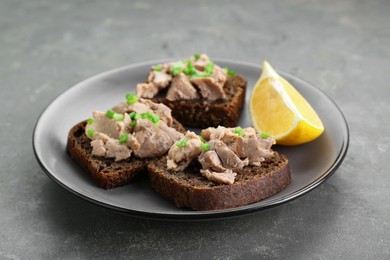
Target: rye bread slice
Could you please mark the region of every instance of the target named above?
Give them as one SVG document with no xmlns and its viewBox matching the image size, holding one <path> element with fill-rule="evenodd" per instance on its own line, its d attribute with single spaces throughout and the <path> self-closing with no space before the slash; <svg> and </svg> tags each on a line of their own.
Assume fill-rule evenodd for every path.
<svg viewBox="0 0 390 260">
<path fill-rule="evenodd" d="M 116 161 L 111 158 L 92 156 L 92 148 L 90 144 L 90 139 L 86 136 L 85 131 L 86 121 L 83 121 L 72 127 L 68 135 L 66 150 L 72 159 L 94 179 L 99 187 L 106 189 L 113 189 L 127 184 L 136 178 L 147 177 L 146 168 L 147 163 L 156 159 L 140 159 L 133 157 L 120 161 Z M 179 124 L 175 119 L 173 125 L 179 132 L 185 132 L 185 130 L 180 123 Z"/>
<path fill-rule="evenodd" d="M 173 201 L 177 207 L 191 208 L 194 210 L 211 210 L 231 208 L 249 204 L 259 201 L 285 189 L 291 181 L 290 170 L 287 157 L 281 154 L 274 153 L 277 155 L 272 159 L 264 161 L 260 167 L 252 166 L 248 166 L 238 172 L 235 183 L 231 185 L 216 183 L 208 180 L 199 173 L 201 167 L 199 163 L 194 162 L 182 172 L 175 172 L 167 169 L 166 164 L 167 159 L 164 157 L 148 164 L 149 180 L 152 187 L 156 192 Z"/>
<path fill-rule="evenodd" d="M 243 77 L 239 75 L 228 76 L 224 88 L 226 95 L 226 100 L 207 101 L 206 99 L 184 100 L 172 101 L 166 100 L 164 91 L 163 92 L 151 100 L 157 103 L 162 103 L 171 108 L 173 117 L 179 121 L 183 126 L 201 128 L 222 126 L 229 127 L 234 127 L 238 125 L 238 123 L 245 99 L 247 80 Z"/>
</svg>

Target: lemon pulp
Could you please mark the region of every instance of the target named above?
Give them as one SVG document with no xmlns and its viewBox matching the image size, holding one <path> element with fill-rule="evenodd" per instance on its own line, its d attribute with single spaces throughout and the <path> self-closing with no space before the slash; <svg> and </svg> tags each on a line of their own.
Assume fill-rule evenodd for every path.
<svg viewBox="0 0 390 260">
<path fill-rule="evenodd" d="M 324 130 L 323 124 L 315 111 L 300 93 L 286 80 L 279 75 L 266 60 L 263 64 L 263 68 L 261 76 L 255 85 L 252 92 L 250 102 L 250 109 L 252 122 L 257 131 L 262 132 L 267 132 L 273 136 L 278 144 L 287 145 L 296 145 L 308 142 L 317 138 Z"/>
</svg>

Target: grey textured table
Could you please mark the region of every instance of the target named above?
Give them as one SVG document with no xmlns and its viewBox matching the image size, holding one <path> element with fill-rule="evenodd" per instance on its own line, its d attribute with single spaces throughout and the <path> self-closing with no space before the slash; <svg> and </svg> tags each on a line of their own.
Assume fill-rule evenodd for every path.
<svg viewBox="0 0 390 260">
<path fill-rule="evenodd" d="M 165 1 L 122 1 L 51 1 L 47 0 L 27 1 L 0 0 L 0 106 L 3 119 L 0 124 L 0 259 L 17 259 L 154 258 L 209 258 L 246 259 L 250 258 L 307 259 L 389 259 L 390 255 L 390 177 L 389 173 L 390 113 L 390 26 L 390 1 L 277 1 Z M 166 222 L 129 217 L 91 204 L 69 193 L 50 180 L 36 162 L 31 143 L 32 131 L 38 116 L 53 99 L 75 83 L 102 71 L 140 61 L 162 58 L 186 56 L 201 51 L 208 52 L 211 56 L 259 63 L 266 58 L 276 67 L 314 83 L 337 103 L 347 118 L 351 135 L 349 152 L 339 170 L 325 183 L 310 193 L 292 202 L 269 210 L 235 218 L 208 222 Z"/>
</svg>

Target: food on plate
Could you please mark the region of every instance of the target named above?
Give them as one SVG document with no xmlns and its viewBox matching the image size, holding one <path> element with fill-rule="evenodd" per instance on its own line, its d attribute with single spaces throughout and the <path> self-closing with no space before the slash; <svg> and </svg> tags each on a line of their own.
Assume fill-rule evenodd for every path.
<svg viewBox="0 0 390 260">
<path fill-rule="evenodd" d="M 149 180 L 153 189 L 165 197 L 173 201 L 179 207 L 187 207 L 196 210 L 209 210 L 222 209 L 241 206 L 259 201 L 285 189 L 291 181 L 290 171 L 288 160 L 285 156 L 274 151 L 270 148 L 276 141 L 267 133 L 257 134 L 254 128 L 228 128 L 220 126 L 216 128 L 209 128 L 202 130 L 200 136 L 188 130 L 184 137 L 171 146 L 167 155 L 148 164 Z"/>
<path fill-rule="evenodd" d="M 141 176 L 148 176 L 151 187 L 158 193 L 174 202 L 176 206 L 190 208 L 194 210 L 215 210 L 242 206 L 259 201 L 285 189 L 291 182 L 290 168 L 287 157 L 271 149 L 276 142 L 291 144 L 291 133 L 300 140 L 295 133 L 304 130 L 314 132 L 309 126 L 313 125 L 313 112 L 307 111 L 309 106 L 299 94 L 266 63 L 261 76 L 252 94 L 250 105 L 254 124 L 258 132 L 252 127 L 244 128 L 236 127 L 244 101 L 247 80 L 227 68 L 222 68 L 212 62 L 206 54 L 200 54 L 183 61 L 154 65 L 151 70 L 146 83 L 137 84 L 137 94 L 127 94 L 124 101 L 105 111 L 95 111 L 89 119 L 75 125 L 68 134 L 67 151 L 71 158 L 94 178 L 100 188 L 111 189 L 124 185 Z M 202 128 L 200 135 L 184 129 L 181 124 Z M 284 127 L 288 129 L 284 132 L 274 131 Z"/>
<path fill-rule="evenodd" d="M 181 123 L 186 126 L 203 128 L 213 126 L 223 125 L 229 127 L 237 126 L 244 101 L 247 81 L 243 76 L 238 75 L 233 71 L 226 67 L 222 68 L 216 64 L 205 54 L 196 54 L 186 59 L 181 61 L 159 64 L 151 67 L 146 82 L 138 84 L 136 88 L 138 97 L 151 99 L 156 102 L 165 104 L 172 109 L 172 115 Z"/>
<path fill-rule="evenodd" d="M 126 184 L 139 175 L 145 174 L 146 165 L 149 161 L 160 157 L 167 153 L 173 143 L 183 138 L 184 128 L 171 115 L 171 110 L 163 104 L 157 104 L 149 100 L 139 99 L 133 94 L 128 94 L 125 101 L 104 112 L 98 111 L 93 112 L 93 117 L 74 126 L 70 131 L 68 135 L 67 150 L 73 160 L 89 173 L 96 181 L 99 186 L 105 189 L 112 189 Z"/>
<path fill-rule="evenodd" d="M 284 145 L 297 145 L 312 141 L 321 135 L 324 131 L 324 127 L 319 117 L 312 107 L 298 91 L 287 81 L 276 72 L 267 61 L 264 61 L 261 75 L 254 87 L 251 96 L 249 105 L 253 126 L 260 132 L 264 131 L 274 136 L 277 144 Z"/>
</svg>

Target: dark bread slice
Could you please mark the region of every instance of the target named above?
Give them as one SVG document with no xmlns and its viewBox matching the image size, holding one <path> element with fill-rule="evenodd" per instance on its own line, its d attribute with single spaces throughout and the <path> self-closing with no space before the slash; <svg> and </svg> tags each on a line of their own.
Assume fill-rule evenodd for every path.
<svg viewBox="0 0 390 260">
<path fill-rule="evenodd" d="M 116 161 L 111 158 L 98 157 L 92 155 L 92 148 L 90 144 L 90 140 L 85 133 L 86 120 L 72 127 L 68 135 L 67 146 L 67 151 L 71 158 L 82 168 L 90 174 L 92 178 L 96 181 L 99 187 L 106 189 L 112 189 L 127 184 L 136 178 L 147 177 L 146 168 L 147 163 L 156 159 L 140 159 L 132 157 L 128 159 L 120 161 Z M 175 119 L 173 125 L 179 132 L 185 132 L 185 130 L 180 123 L 179 124 Z"/>
<path fill-rule="evenodd" d="M 208 101 L 204 99 L 170 101 L 165 98 L 165 95 L 159 95 L 151 100 L 157 103 L 163 103 L 172 109 L 172 116 L 185 126 L 202 128 L 222 126 L 229 127 L 237 126 L 242 108 L 245 100 L 245 96 L 247 81 L 245 78 L 239 75 L 228 76 L 224 88 L 226 95 L 226 100 Z"/>
<path fill-rule="evenodd" d="M 167 159 L 164 157 L 148 164 L 149 180 L 153 189 L 167 198 L 174 201 L 177 207 L 187 207 L 196 210 L 210 210 L 230 208 L 253 203 L 268 197 L 286 188 L 291 181 L 290 170 L 287 157 L 275 152 L 276 156 L 272 159 L 267 160 L 262 163 L 261 167 L 248 166 L 238 172 L 235 183 L 231 185 L 223 184 L 219 184 L 208 180 L 199 173 L 201 167 L 199 163 L 194 163 L 181 172 L 176 172 L 166 169 L 166 163 Z"/>
</svg>

